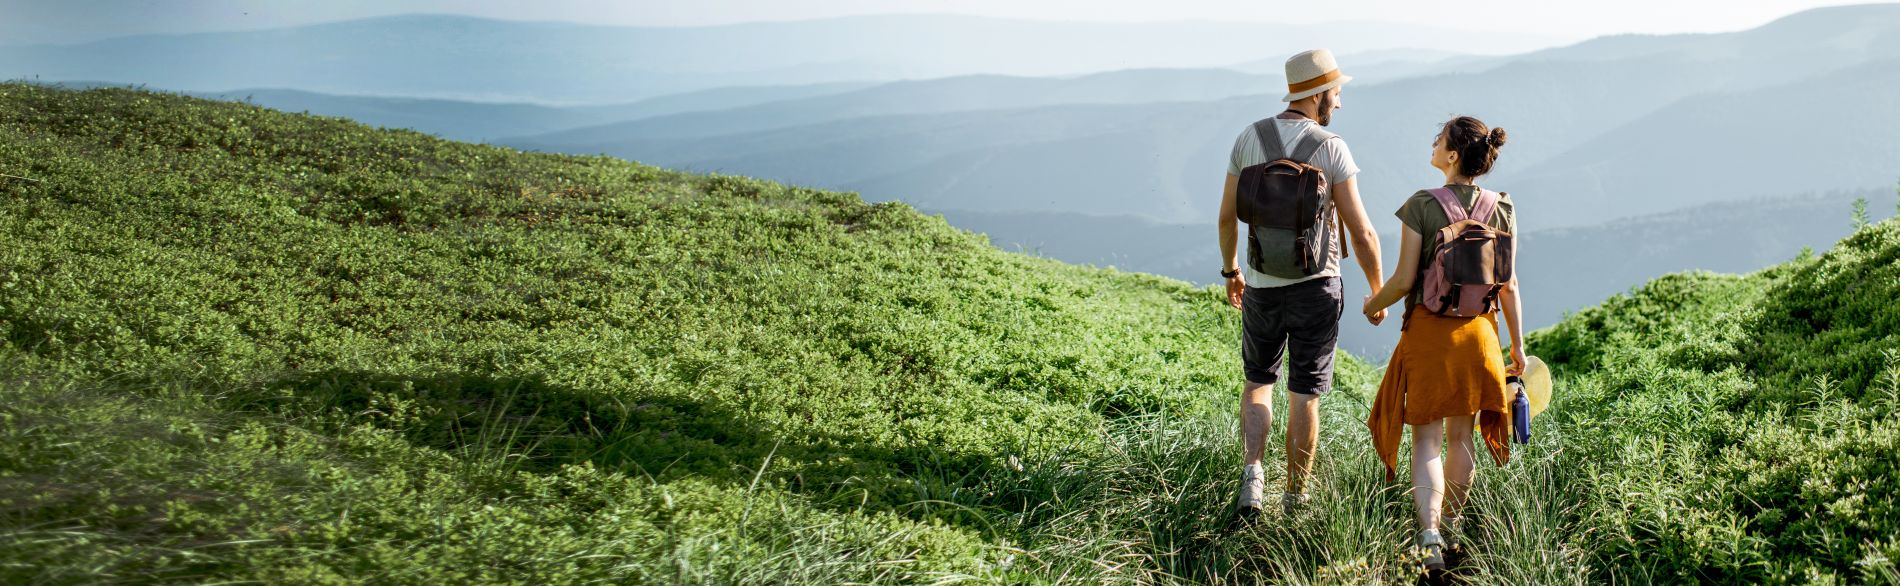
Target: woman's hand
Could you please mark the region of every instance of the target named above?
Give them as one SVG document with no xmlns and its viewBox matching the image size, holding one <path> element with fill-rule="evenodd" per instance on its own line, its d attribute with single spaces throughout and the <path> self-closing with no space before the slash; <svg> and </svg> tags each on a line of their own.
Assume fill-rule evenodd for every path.
<svg viewBox="0 0 1900 586">
<path fill-rule="evenodd" d="M 1523 352 L 1520 344 L 1512 346 L 1510 353 L 1511 363 L 1507 366 L 1506 373 L 1510 376 L 1521 376 L 1525 370 L 1526 362 L 1526 358 Z"/>
<path fill-rule="evenodd" d="M 1362 313 L 1367 319 L 1371 325 L 1376 326 L 1380 325 L 1387 314 L 1385 308 L 1374 308 L 1372 302 L 1375 295 L 1367 295 L 1362 304 Z"/>
<path fill-rule="evenodd" d="M 1242 308 L 1242 301 L 1246 286 L 1244 276 L 1237 274 L 1235 276 L 1226 279 L 1226 286 L 1228 302 L 1233 308 L 1238 309 Z"/>
</svg>

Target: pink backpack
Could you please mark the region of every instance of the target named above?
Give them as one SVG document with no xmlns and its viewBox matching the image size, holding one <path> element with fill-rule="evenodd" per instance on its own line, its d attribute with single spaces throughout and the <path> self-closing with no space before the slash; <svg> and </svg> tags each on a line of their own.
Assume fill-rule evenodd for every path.
<svg viewBox="0 0 1900 586">
<path fill-rule="evenodd" d="M 1488 222 L 1496 211 L 1500 194 L 1482 188 L 1468 215 L 1450 188 L 1435 188 L 1427 191 L 1440 203 L 1451 223 L 1436 233 L 1429 265 L 1424 270 L 1422 302 L 1426 309 L 1442 316 L 1470 318 L 1484 315 L 1499 309 L 1499 296 L 1503 288 L 1513 277 L 1513 238 L 1511 234 L 1491 227 Z"/>
</svg>

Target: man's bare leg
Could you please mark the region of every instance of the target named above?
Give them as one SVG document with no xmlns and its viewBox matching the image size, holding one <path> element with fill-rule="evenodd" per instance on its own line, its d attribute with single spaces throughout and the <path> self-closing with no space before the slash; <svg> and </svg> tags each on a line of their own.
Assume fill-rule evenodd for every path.
<svg viewBox="0 0 1900 586">
<path fill-rule="evenodd" d="M 1262 467 L 1266 438 L 1271 427 L 1272 413 L 1271 399 L 1273 387 L 1269 385 L 1245 382 L 1240 408 L 1240 414 L 1243 439 L 1244 463 L 1240 493 L 1236 503 L 1243 508 L 1259 509 L 1264 483 L 1264 472 Z"/>
<path fill-rule="evenodd" d="M 1311 475 L 1318 438 L 1319 395 L 1288 393 L 1289 401 L 1288 427 L 1286 440 L 1287 462 L 1287 473 L 1286 492 L 1292 495 L 1304 495 Z"/>
<path fill-rule="evenodd" d="M 1271 402 L 1273 386 L 1247 382 L 1244 387 L 1240 410 L 1244 451 L 1244 464 L 1257 466 L 1261 464 L 1264 454 L 1265 441 L 1270 429 L 1273 416 Z"/>
</svg>

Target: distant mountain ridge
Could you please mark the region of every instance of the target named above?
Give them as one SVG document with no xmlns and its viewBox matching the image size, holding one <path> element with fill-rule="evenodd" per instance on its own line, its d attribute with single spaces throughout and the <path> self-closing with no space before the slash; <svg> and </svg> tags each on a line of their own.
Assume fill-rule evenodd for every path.
<svg viewBox="0 0 1900 586">
<path fill-rule="evenodd" d="M 864 117 L 1018 109 L 1061 105 L 1130 104 L 1214 100 L 1255 93 L 1262 88 L 1282 83 L 1278 75 L 1255 75 L 1227 69 L 1135 69 L 1060 78 L 978 75 L 914 81 L 899 81 L 844 93 L 778 101 L 740 108 L 685 113 L 528 137 L 513 137 L 502 142 L 527 144 L 538 143 L 566 145 L 608 144 L 632 137 L 647 139 L 696 138 L 749 133 Z"/>
<path fill-rule="evenodd" d="M 847 81 L 918 79 L 974 74 L 1050 76 L 1140 68 L 1216 67 L 1324 44 L 1346 52 L 1402 47 L 1450 49 L 1456 31 L 1368 21 L 1345 27 L 1222 22 L 1182 22 L 1143 24 L 1038 22 L 951 15 L 897 15 L 683 28 L 633 27 L 503 21 L 444 15 L 408 15 L 259 31 L 125 37 L 75 45 L 42 45 L 0 48 L 0 78 L 91 79 L 192 91 L 216 91 L 240 87 L 270 87 L 342 94 L 395 94 L 429 98 L 558 103 L 613 103 L 723 86 L 808 84 Z M 1498 53 L 1548 46 L 1557 42 L 1532 35 L 1506 35 L 1499 40 Z"/>
<path fill-rule="evenodd" d="M 801 86 L 733 87 L 663 96 L 626 104 L 558 107 L 524 103 L 502 103 L 373 96 L 348 96 L 280 89 L 245 89 L 217 92 L 190 92 L 200 97 L 245 101 L 279 110 L 345 117 L 376 126 L 407 128 L 457 140 L 490 141 L 506 137 L 540 133 L 705 110 L 746 107 L 756 104 L 847 92 L 874 84 L 842 82 Z"/>
<path fill-rule="evenodd" d="M 1474 114 L 1513 134 L 1490 182 L 1569 206 L 1539 219 L 1543 227 L 1585 226 L 1622 216 L 1657 213 L 1695 203 L 1882 186 L 1900 134 L 1889 130 L 1887 97 L 1900 89 L 1883 63 L 1900 57 L 1900 4 L 1821 9 L 1737 33 L 1620 37 L 1464 65 L 1468 71 L 1349 86 L 1333 130 L 1346 137 L 1362 170 L 1358 180 L 1372 210 L 1392 209 L 1416 188 L 1439 180 L 1423 160 L 1437 124 L 1455 114 Z M 670 121 L 665 131 L 602 142 L 613 133 L 589 134 L 586 142 L 567 143 L 535 137 L 504 141 L 515 146 L 565 152 L 602 153 L 678 167 L 752 174 L 808 185 L 857 190 L 874 199 L 901 199 L 934 209 L 1131 214 L 1174 223 L 1210 218 L 1229 146 L 1240 128 L 1279 109 L 1272 86 L 1252 95 L 1195 103 L 1170 103 L 1114 109 L 1069 108 L 1009 109 L 944 118 L 940 114 L 882 115 L 840 119 L 758 132 L 744 128 L 745 112 L 703 113 Z M 1853 94 L 1829 104 L 1812 129 L 1791 125 L 1814 164 L 1830 171 L 1800 180 L 1751 183 L 1746 174 L 1728 172 L 1725 161 L 1759 161 L 1762 153 L 1742 154 L 1763 142 L 1731 137 L 1705 145 L 1696 141 L 1721 134 L 1710 129 L 1786 112 L 1774 96 L 1798 91 L 1805 84 L 1815 88 L 1850 87 Z M 1702 191 L 1708 199 L 1679 198 L 1698 176 L 1719 178 L 1724 187 Z M 1679 161 L 1704 149 L 1730 153 L 1680 169 Z M 1619 170 L 1613 200 L 1599 180 L 1602 168 Z M 1639 157 L 1623 143 L 1654 148 Z M 1069 190 L 1060 185 L 1068 177 L 1082 178 Z M 1075 129 L 1065 136 L 1047 131 L 1060 126 Z M 1735 118 L 1714 118 L 1715 112 L 1734 112 Z"/>
</svg>

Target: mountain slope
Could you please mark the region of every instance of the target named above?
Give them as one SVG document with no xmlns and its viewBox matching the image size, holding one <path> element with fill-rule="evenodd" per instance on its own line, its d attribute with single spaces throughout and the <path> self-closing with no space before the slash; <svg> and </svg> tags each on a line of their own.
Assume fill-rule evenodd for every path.
<svg viewBox="0 0 1900 586">
<path fill-rule="evenodd" d="M 1513 176 L 1514 188 L 1523 193 L 1556 195 L 1549 207 L 1555 215 L 1572 218 L 1652 210 L 1661 195 L 1675 205 L 1693 205 L 1772 196 L 1822 188 L 1847 189 L 1878 188 L 1892 183 L 1893 162 L 1900 160 L 1900 109 L 1892 108 L 1891 91 L 1900 87 L 1900 59 L 1864 66 L 1787 85 L 1744 92 L 1732 92 L 1687 98 L 1620 127 Z M 1826 105 L 1809 116 L 1789 109 L 1790 99 L 1809 94 L 1827 96 Z"/>
<path fill-rule="evenodd" d="M 5 394 L 0 484 L 11 499 L 0 573 L 5 582 L 141 579 L 297 581 L 403 576 L 416 583 L 637 581 L 907 582 L 962 575 L 1014 582 L 1071 571 L 1061 555 L 1007 566 L 1004 538 L 985 525 L 1028 504 L 995 491 L 1013 463 L 1102 453 L 1097 434 L 1112 417 L 1184 410 L 1226 393 L 1236 366 L 1224 340 L 1238 321 L 1211 293 L 1155 277 L 1081 268 L 1004 252 L 902 206 L 736 178 L 690 176 L 610 159 L 534 155 L 238 105 L 126 90 L 66 91 L 18 83 L 0 85 L 0 172 L 30 179 L 0 179 L 0 392 Z M 829 560 L 824 564 L 777 564 L 787 556 Z"/>
<path fill-rule="evenodd" d="M 1568 375 L 1546 419 L 1564 435 L 1557 465 L 1576 474 L 1571 490 L 1574 545 L 1618 562 L 1611 581 L 1734 583 L 1892 582 L 1900 578 L 1893 560 L 1900 559 L 1900 417 L 1900 313 L 1892 305 L 1900 250 L 1900 223 L 1891 221 L 1861 230 L 1821 257 L 1807 257 L 1744 277 L 1703 274 L 1672 275 L 1568 319 L 1528 343 Z"/>
<path fill-rule="evenodd" d="M 1277 75 L 1256 75 L 1221 69 L 1154 69 L 1116 71 L 1069 78 L 1034 78 L 991 75 L 965 76 L 940 79 L 895 82 L 848 93 L 805 99 L 785 100 L 743 108 L 724 109 L 606 125 L 506 140 L 508 144 L 570 145 L 582 148 L 613 143 L 636 137 L 643 140 L 704 138 L 731 135 L 737 140 L 753 133 L 855 118 L 993 110 L 1010 110 L 1056 105 L 1131 104 L 1214 100 L 1253 93 L 1282 83 Z"/>
<path fill-rule="evenodd" d="M 1226 530 L 1233 485 L 1236 316 L 1210 288 L 1010 254 L 905 207 L 728 176 L 692 176 L 609 159 L 528 154 L 238 105 L 126 90 L 78 92 L 0 83 L 0 272 L 0 485 L 6 506 L 0 576 L 5 582 L 727 583 L 1104 583 L 1417 582 L 1404 492 L 1389 484 L 1365 443 L 1363 420 L 1379 374 L 1347 356 L 1321 410 L 1321 448 L 1309 514 Z M 1894 581 L 1900 550 L 1900 335 L 1900 222 L 1862 229 L 1830 252 L 1749 276 L 1676 275 L 1572 317 L 1530 340 L 1563 374 L 1553 405 L 1506 466 L 1481 465 L 1460 573 L 1479 583 Z"/>
<path fill-rule="evenodd" d="M 455 140 L 483 141 L 704 110 L 719 110 L 851 91 L 870 85 L 866 83 L 834 83 L 797 86 L 749 87 L 722 88 L 658 97 L 626 104 L 594 106 L 547 106 L 532 104 L 479 102 L 370 96 L 347 96 L 279 89 L 256 89 L 195 93 L 201 97 L 245 101 L 273 109 L 343 117 L 374 126 L 411 129 Z"/>
</svg>

